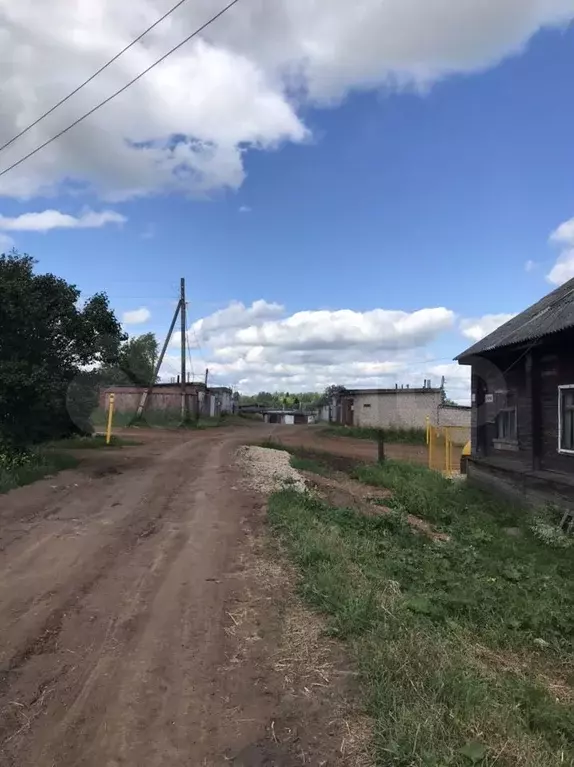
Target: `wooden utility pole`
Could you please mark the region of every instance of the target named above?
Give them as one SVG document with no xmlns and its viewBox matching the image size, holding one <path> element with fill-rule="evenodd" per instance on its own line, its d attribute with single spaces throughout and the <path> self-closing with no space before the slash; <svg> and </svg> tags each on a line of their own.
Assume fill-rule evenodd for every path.
<svg viewBox="0 0 574 767">
<path fill-rule="evenodd" d="M 209 371 L 209 370 L 210 369 L 206 368 L 205 373 L 205 386 L 207 390 L 208 381 Z"/>
<path fill-rule="evenodd" d="M 151 393 L 158 376 L 169 342 L 171 339 L 173 332 L 181 306 L 181 301 L 179 301 L 176 308 L 160 354 L 155 367 L 153 377 L 147 389 L 143 392 L 137 409 L 135 418 L 136 420 L 142 417 L 148 398 Z"/>
<path fill-rule="evenodd" d="M 378 460 L 379 465 L 385 463 L 385 435 L 383 429 L 379 429 L 377 432 L 377 438 Z"/>
<path fill-rule="evenodd" d="M 181 277 L 180 286 L 180 308 L 181 330 L 181 416 L 183 424 L 189 420 L 189 413 L 186 382 L 186 311 L 185 286 L 185 279 Z"/>
</svg>

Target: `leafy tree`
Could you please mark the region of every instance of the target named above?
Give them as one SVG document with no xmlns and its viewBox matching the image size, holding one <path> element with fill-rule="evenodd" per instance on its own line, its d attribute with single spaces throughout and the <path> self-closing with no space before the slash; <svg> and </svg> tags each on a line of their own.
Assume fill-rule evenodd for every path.
<svg viewBox="0 0 574 767">
<path fill-rule="evenodd" d="M 159 346 L 154 333 L 147 333 L 142 335 L 130 338 L 123 342 L 119 350 L 117 367 L 102 371 L 102 378 L 109 384 L 115 383 L 120 384 L 134 384 L 140 386 L 148 386 L 155 382 L 154 377 L 155 368 L 159 354 Z"/>
<path fill-rule="evenodd" d="M 120 345 L 124 337 L 119 323 L 110 308 L 107 296 L 99 292 L 80 306 L 80 292 L 75 286 L 51 274 L 34 274 L 35 261 L 31 257 L 14 253 L 0 256 L 0 442 L 20 446 L 63 435 L 82 428 L 88 423 L 85 417 L 78 418 L 78 408 L 83 412 L 90 402 L 86 381 L 80 386 L 82 394 L 76 400 L 74 422 L 71 417 L 67 394 L 81 378 L 93 380 L 93 375 L 85 372 L 87 368 L 116 364 Z"/>
</svg>

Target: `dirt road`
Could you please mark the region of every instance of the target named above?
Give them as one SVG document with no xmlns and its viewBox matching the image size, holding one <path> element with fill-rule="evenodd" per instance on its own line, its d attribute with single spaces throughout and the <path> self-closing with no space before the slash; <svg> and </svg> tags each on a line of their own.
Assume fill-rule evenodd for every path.
<svg viewBox="0 0 574 767">
<path fill-rule="evenodd" d="M 273 439 L 279 440 L 286 445 L 295 445 L 304 447 L 311 450 L 325 451 L 340 456 L 366 462 L 377 462 L 377 445 L 374 441 L 354 438 L 334 436 L 325 433 L 320 426 L 299 426 L 295 428 L 291 426 L 276 426 L 272 434 Z M 428 452 L 426 446 L 403 444 L 386 444 L 385 449 L 387 457 L 395 460 L 406 461 L 423 465 L 428 465 Z"/>
<path fill-rule="evenodd" d="M 256 663 L 231 664 L 230 610 L 245 586 L 236 577 L 246 544 L 245 519 L 263 504 L 241 488 L 232 456 L 238 443 L 267 436 L 264 427 L 157 436 L 142 446 L 111 452 L 94 451 L 78 468 L 0 497 L 0 765 L 13 766 L 168 767 L 210 765 L 293 765 L 302 763 L 286 754 L 269 757 L 270 751 L 253 746 L 265 737 L 277 700 Z"/>
</svg>

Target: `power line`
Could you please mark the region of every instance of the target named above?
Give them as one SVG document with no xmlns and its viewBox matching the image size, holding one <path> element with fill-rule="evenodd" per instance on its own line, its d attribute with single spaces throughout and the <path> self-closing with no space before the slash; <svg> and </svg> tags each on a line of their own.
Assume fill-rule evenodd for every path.
<svg viewBox="0 0 574 767">
<path fill-rule="evenodd" d="M 199 34 L 240 1 L 238 0 L 232 0 L 221 10 L 170 50 L 117 91 L 99 103 L 64 129 L 60 131 L 42 144 L 0 172 L 0 177 L 17 167 L 86 119 L 126 90 L 142 78 L 171 55 L 182 47 L 188 42 Z"/>
<path fill-rule="evenodd" d="M 16 135 L 0 147 L 0 153 L 8 147 L 42 121 L 76 94 L 121 57 L 125 53 L 135 45 L 146 35 L 156 27 L 188 0 L 179 0 L 179 2 L 175 5 L 130 43 L 126 46 L 88 78 L 34 121 L 24 128 Z"/>
</svg>

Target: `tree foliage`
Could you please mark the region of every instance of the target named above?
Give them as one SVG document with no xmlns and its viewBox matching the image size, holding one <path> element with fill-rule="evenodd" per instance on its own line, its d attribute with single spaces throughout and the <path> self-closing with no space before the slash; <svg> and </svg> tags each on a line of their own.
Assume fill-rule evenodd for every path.
<svg viewBox="0 0 574 767">
<path fill-rule="evenodd" d="M 240 404 L 245 405 L 257 405 L 269 407 L 311 410 L 328 403 L 333 395 L 337 393 L 343 393 L 346 391 L 345 387 L 338 385 L 333 385 L 328 387 L 322 392 L 314 392 L 310 391 L 304 392 L 292 393 L 280 391 L 276 392 L 270 392 L 262 391 L 255 395 L 242 395 L 240 398 Z"/>
<path fill-rule="evenodd" d="M 120 347 L 117 359 L 117 364 L 112 367 L 107 366 L 101 370 L 102 382 L 108 385 L 118 384 L 125 385 L 147 386 L 156 382 L 154 378 L 155 368 L 159 354 L 159 347 L 156 337 L 152 332 L 126 339 Z"/>
<path fill-rule="evenodd" d="M 69 409 L 69 391 L 75 388 L 82 394 L 76 398 L 76 411 L 81 410 L 80 402 L 89 403 L 89 388 L 84 385 L 93 379 L 93 374 L 82 372 L 91 367 L 117 364 L 120 344 L 124 337 L 119 323 L 110 307 L 106 293 L 98 293 L 81 305 L 79 289 L 52 274 L 34 274 L 35 261 L 29 256 L 13 253 L 0 256 L 0 442 L 16 445 L 23 445 L 67 434 L 79 428 L 77 418 L 71 419 Z M 82 377 L 86 381 L 79 386 Z"/>
</svg>

